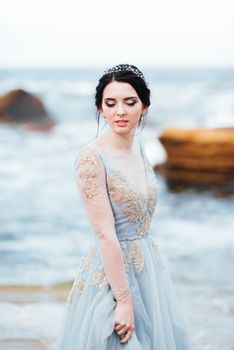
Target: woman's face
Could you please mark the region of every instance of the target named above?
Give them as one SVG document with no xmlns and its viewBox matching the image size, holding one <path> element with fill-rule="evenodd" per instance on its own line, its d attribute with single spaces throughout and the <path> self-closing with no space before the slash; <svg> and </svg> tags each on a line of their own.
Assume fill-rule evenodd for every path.
<svg viewBox="0 0 234 350">
<path fill-rule="evenodd" d="M 147 108 L 142 103 L 137 93 L 133 87 L 129 83 L 113 81 L 106 86 L 103 91 L 102 101 L 102 105 L 99 111 L 106 119 L 111 129 L 115 132 L 123 134 L 129 134 L 136 129 L 140 118 L 141 114 L 146 112 Z"/>
</svg>

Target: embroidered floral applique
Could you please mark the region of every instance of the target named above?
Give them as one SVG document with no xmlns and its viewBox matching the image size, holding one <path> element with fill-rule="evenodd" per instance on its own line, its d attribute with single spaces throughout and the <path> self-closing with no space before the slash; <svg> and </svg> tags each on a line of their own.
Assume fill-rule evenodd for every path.
<svg viewBox="0 0 234 350">
<path fill-rule="evenodd" d="M 150 186 L 149 192 L 148 203 L 148 208 L 151 218 L 155 210 L 157 204 L 158 198 L 158 188 L 157 183 L 154 183 L 154 184 Z"/>
<path fill-rule="evenodd" d="M 95 256 L 96 256 L 97 248 L 95 245 L 88 250 L 86 254 L 85 254 L 81 257 L 80 268 L 78 275 L 74 281 L 72 286 L 68 297 L 67 300 L 70 303 L 72 303 L 74 297 L 76 296 L 80 296 L 82 293 L 84 289 L 86 282 L 86 278 L 84 274 L 84 273 L 88 274 L 91 273 L 92 267 L 92 263 Z"/>
<path fill-rule="evenodd" d="M 85 271 L 90 272 L 91 270 L 91 264 L 94 257 L 96 253 L 97 248 L 96 247 L 92 247 L 94 248 L 90 249 L 86 255 L 82 256 L 81 261 L 81 271 Z"/>
<path fill-rule="evenodd" d="M 144 264 L 144 255 L 139 242 L 133 241 L 135 242 L 131 242 L 130 245 L 132 260 L 135 272 L 138 274 L 143 270 Z"/>
<path fill-rule="evenodd" d="M 127 252 L 123 252 L 123 259 L 125 271 L 126 273 L 129 272 L 130 268 L 130 264 L 132 264 L 134 269 L 135 273 L 138 274 L 143 270 L 144 266 L 144 254 L 141 247 L 140 243 L 135 240 L 136 241 L 130 241 L 129 244 L 129 251 Z M 122 241 L 120 244 L 121 248 L 126 249 L 124 248 L 128 248 L 126 243 Z"/>
<path fill-rule="evenodd" d="M 93 282 L 91 282 L 91 285 L 93 285 L 99 290 L 103 287 L 108 284 L 108 281 L 104 270 L 101 264 L 100 269 L 100 270 L 94 272 L 93 275 Z"/>
<path fill-rule="evenodd" d="M 74 281 L 68 297 L 67 300 L 68 303 L 72 303 L 75 296 L 80 296 L 82 293 L 84 289 L 85 285 L 85 280 L 83 279 L 75 279 Z"/>
<path fill-rule="evenodd" d="M 129 221 L 138 221 L 143 215 L 145 211 L 145 200 L 140 196 L 138 192 L 134 191 L 131 186 L 127 180 L 119 171 L 115 171 L 113 174 L 108 177 L 107 181 L 107 185 L 110 196 L 115 203 L 119 206 L 122 206 L 122 212 L 128 216 Z"/>
<path fill-rule="evenodd" d="M 96 257 L 97 247 L 93 246 L 87 253 L 81 257 L 80 269 L 77 277 L 74 281 L 67 300 L 71 304 L 74 298 L 80 296 L 83 292 L 86 285 L 95 287 L 98 291 L 109 284 L 102 264 L 98 259 L 99 263 L 97 267 L 96 263 L 97 263 Z M 143 271 L 145 262 L 144 253 L 140 243 L 136 240 L 127 242 L 121 241 L 120 246 L 123 250 L 122 256 L 123 258 L 124 269 L 127 274 L 130 270 L 131 265 L 134 272 L 138 274 Z"/>
<path fill-rule="evenodd" d="M 75 297 L 80 296 L 84 290 L 86 284 L 96 287 L 97 290 L 101 290 L 103 287 L 108 285 L 108 280 L 101 262 L 99 264 L 98 271 L 95 264 L 94 259 L 96 255 L 96 247 L 93 247 L 88 253 L 81 258 L 80 272 L 86 272 L 86 275 L 80 273 L 78 277 L 75 279 L 67 300 L 71 304 L 74 298 Z M 137 274 L 139 274 L 143 271 L 144 267 L 145 261 L 144 253 L 140 243 L 136 240 L 132 241 L 120 241 L 120 246 L 123 250 L 123 259 L 124 269 L 126 273 L 129 273 L 131 265 L 133 267 L 133 271 Z M 158 264 L 160 264 L 160 256 L 158 244 L 151 237 L 150 239 L 152 250 L 152 254 L 154 261 Z"/>
<path fill-rule="evenodd" d="M 137 234 L 142 237 L 148 234 L 150 226 L 150 220 L 149 213 L 146 213 L 143 217 L 140 222 L 140 224 L 136 231 Z"/>
<path fill-rule="evenodd" d="M 79 173 L 78 171 L 79 176 L 82 181 L 81 187 L 82 191 L 87 198 L 91 198 L 97 195 L 98 193 L 98 186 L 96 181 L 97 173 L 97 169 L 101 164 L 101 160 L 99 155 L 95 151 L 88 147 L 85 147 L 85 148 L 81 150 L 80 155 L 76 161 L 75 164 L 75 169 L 79 169 Z"/>
<path fill-rule="evenodd" d="M 140 223 L 139 227 L 136 232 L 141 236 L 144 236 L 147 232 L 147 228 L 143 219 L 146 212 L 147 206 L 147 200 L 142 194 L 137 191 L 135 191 L 131 185 L 123 175 L 119 171 L 115 171 L 113 174 L 108 177 L 107 184 L 108 190 L 111 198 L 116 204 L 122 208 L 122 212 L 127 215 L 129 221 L 135 222 L 139 221 Z"/>
<path fill-rule="evenodd" d="M 159 247 L 155 240 L 154 238 L 154 240 L 151 238 L 150 237 L 151 244 L 153 251 L 153 256 L 157 264 L 160 264 L 160 258 Z"/>
<path fill-rule="evenodd" d="M 149 231 L 151 218 L 154 212 L 157 202 L 157 198 L 158 192 L 156 183 L 148 186 L 148 197 L 143 196 L 140 192 L 135 190 L 125 177 L 119 171 L 115 171 L 107 178 L 107 185 L 110 197 L 117 204 L 115 205 L 121 206 L 122 212 L 127 215 L 129 221 L 135 222 L 139 221 L 139 225 L 136 231 L 137 234 L 142 237 L 148 234 Z M 151 166 L 151 171 L 153 171 Z"/>
</svg>

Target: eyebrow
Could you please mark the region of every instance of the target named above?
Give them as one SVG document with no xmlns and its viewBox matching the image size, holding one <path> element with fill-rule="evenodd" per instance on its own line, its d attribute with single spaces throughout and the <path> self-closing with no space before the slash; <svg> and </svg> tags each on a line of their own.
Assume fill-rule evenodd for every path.
<svg viewBox="0 0 234 350">
<path fill-rule="evenodd" d="M 136 98 L 134 99 L 138 99 L 138 97 L 136 96 L 132 96 L 124 98 L 124 100 L 132 99 Z M 108 97 L 103 100 L 116 100 L 113 98 Z"/>
</svg>

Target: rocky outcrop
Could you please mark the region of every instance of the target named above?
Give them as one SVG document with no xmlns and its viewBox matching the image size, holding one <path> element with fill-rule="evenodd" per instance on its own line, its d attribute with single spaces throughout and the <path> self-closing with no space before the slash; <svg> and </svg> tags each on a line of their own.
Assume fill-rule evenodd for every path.
<svg viewBox="0 0 234 350">
<path fill-rule="evenodd" d="M 215 185 L 222 184 L 234 184 L 234 128 L 199 129 L 168 128 L 160 133 L 159 138 L 167 153 L 167 161 L 156 169 L 163 175 L 164 175 L 170 184 L 208 185 L 211 184 Z"/>
<path fill-rule="evenodd" d="M 55 124 L 51 117 L 48 114 L 41 100 L 37 97 L 21 89 L 17 89 L 9 92 L 3 96 L 0 97 L 0 123 L 19 124 L 23 126 L 29 130 L 34 130 L 47 131 L 51 129 Z"/>
</svg>

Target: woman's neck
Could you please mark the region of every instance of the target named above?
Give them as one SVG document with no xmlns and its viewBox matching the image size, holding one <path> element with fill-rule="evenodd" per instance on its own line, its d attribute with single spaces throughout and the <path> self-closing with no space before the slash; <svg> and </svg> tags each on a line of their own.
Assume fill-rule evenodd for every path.
<svg viewBox="0 0 234 350">
<path fill-rule="evenodd" d="M 135 153 L 135 137 L 132 135 L 120 135 L 116 133 L 113 133 L 111 129 L 104 134 L 104 135 L 100 137 L 101 141 L 101 143 L 109 149 L 121 153 L 123 153 L 131 155 Z"/>
</svg>

